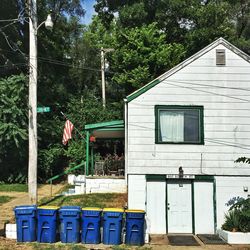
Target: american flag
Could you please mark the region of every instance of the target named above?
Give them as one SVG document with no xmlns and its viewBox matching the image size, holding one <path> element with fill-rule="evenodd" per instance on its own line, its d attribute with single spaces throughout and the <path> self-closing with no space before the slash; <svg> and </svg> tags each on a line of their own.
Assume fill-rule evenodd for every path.
<svg viewBox="0 0 250 250">
<path fill-rule="evenodd" d="M 67 144 L 68 140 L 72 138 L 72 131 L 74 127 L 74 126 L 68 119 L 65 124 L 63 135 L 63 139 L 62 142 L 65 146 Z"/>
</svg>

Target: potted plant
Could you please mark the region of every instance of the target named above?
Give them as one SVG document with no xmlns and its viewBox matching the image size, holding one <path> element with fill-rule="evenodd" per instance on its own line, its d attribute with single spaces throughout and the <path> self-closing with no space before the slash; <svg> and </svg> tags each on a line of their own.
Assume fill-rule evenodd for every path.
<svg viewBox="0 0 250 250">
<path fill-rule="evenodd" d="M 219 230 L 219 234 L 223 239 L 229 243 L 234 244 L 250 244 L 250 198 L 246 199 L 243 199 L 243 198 L 231 206 L 228 212 L 225 216 L 225 222 L 222 226 L 222 230 Z"/>
</svg>

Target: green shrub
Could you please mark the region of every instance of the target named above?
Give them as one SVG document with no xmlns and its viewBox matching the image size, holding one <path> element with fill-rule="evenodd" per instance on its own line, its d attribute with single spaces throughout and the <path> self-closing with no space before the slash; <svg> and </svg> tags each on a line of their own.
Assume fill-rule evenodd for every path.
<svg viewBox="0 0 250 250">
<path fill-rule="evenodd" d="M 222 228 L 223 230 L 232 231 L 234 232 L 239 231 L 240 219 L 240 215 L 238 210 L 229 210 L 229 211 L 225 216 L 225 222 L 222 226 Z"/>
<path fill-rule="evenodd" d="M 225 222 L 222 226 L 222 229 L 235 232 L 235 231 L 244 232 L 250 232 L 250 198 L 246 199 L 243 199 L 234 204 L 230 207 L 229 211 L 225 216 Z"/>
</svg>

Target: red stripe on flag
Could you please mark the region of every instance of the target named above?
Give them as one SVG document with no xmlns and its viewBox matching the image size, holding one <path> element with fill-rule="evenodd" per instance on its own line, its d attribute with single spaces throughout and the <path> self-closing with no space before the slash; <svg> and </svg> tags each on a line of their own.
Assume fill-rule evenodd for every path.
<svg viewBox="0 0 250 250">
<path fill-rule="evenodd" d="M 68 140 L 72 138 L 72 131 L 74 127 L 74 126 L 68 119 L 65 124 L 63 135 L 63 139 L 62 142 L 65 146 L 67 144 Z"/>
</svg>

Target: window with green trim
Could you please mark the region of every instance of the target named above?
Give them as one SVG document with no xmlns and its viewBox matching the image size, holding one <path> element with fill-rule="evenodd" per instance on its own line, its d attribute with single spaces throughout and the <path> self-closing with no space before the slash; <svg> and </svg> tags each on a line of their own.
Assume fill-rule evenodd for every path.
<svg viewBox="0 0 250 250">
<path fill-rule="evenodd" d="M 203 106 L 155 106 L 156 130 L 156 143 L 169 143 L 192 144 L 203 144 L 204 142 L 203 137 L 204 139 L 203 133 L 204 135 L 203 126 Z"/>
</svg>

